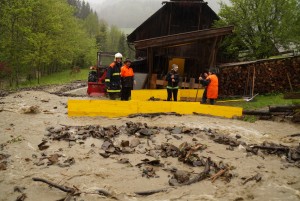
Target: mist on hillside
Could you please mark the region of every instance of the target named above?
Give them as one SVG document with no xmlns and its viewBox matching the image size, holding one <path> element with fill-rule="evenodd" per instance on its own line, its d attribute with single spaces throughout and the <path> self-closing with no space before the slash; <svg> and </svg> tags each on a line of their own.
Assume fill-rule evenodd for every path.
<svg viewBox="0 0 300 201">
<path fill-rule="evenodd" d="M 98 1 L 88 0 L 93 10 L 95 10 L 100 18 L 105 20 L 109 25 L 114 25 L 120 28 L 126 28 L 133 29 L 137 27 L 141 24 L 163 6 L 162 4 L 163 0 L 128 0 L 124 1 L 124 0 L 103 1 Z"/>
</svg>

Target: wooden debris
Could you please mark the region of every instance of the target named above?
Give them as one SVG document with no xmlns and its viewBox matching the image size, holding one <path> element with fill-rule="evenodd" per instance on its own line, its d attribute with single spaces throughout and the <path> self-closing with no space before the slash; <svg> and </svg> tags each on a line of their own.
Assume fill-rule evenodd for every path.
<svg viewBox="0 0 300 201">
<path fill-rule="evenodd" d="M 68 193 L 66 197 L 62 200 L 72 200 L 70 199 L 74 196 L 78 196 L 83 193 L 88 194 L 97 194 L 117 199 L 117 198 L 112 195 L 111 193 L 104 189 L 98 189 L 94 192 L 85 192 L 81 191 L 76 187 L 74 185 L 74 188 L 69 187 L 56 184 L 56 183 L 49 181 L 45 179 L 39 178 L 34 177 L 33 180 L 34 181 L 42 182 L 47 184 L 52 187 L 56 188 L 64 192 Z"/>
<path fill-rule="evenodd" d="M 219 172 L 209 178 L 213 181 L 211 182 L 214 183 L 217 178 L 221 176 L 226 172 L 228 171 L 228 168 L 223 169 L 219 170 Z"/>
<path fill-rule="evenodd" d="M 46 179 L 38 178 L 34 177 L 33 179 L 32 177 L 33 181 L 35 181 L 42 182 L 47 184 L 52 187 L 56 188 L 64 192 L 70 193 L 74 193 L 76 190 L 73 188 L 68 187 L 59 185 L 50 181 L 44 180 Z"/>
<path fill-rule="evenodd" d="M 205 168 L 204 171 L 195 176 L 195 177 L 184 183 L 182 184 L 185 185 L 189 185 L 203 180 L 207 178 L 209 175 L 211 163 L 211 159 L 209 157 L 206 162 Z"/>
<path fill-rule="evenodd" d="M 256 180 L 256 182 L 257 182 L 261 181 L 262 177 L 263 176 L 259 173 L 257 173 L 257 174 L 246 179 L 242 184 L 244 185 L 248 182 L 252 180 Z"/>
<path fill-rule="evenodd" d="M 291 105 L 289 106 L 269 106 L 268 110 L 261 111 L 253 110 L 243 110 L 243 115 L 254 115 L 259 117 L 259 119 L 266 120 L 271 120 L 277 117 L 279 117 L 283 119 L 287 119 L 289 122 L 290 120 L 295 123 L 300 122 L 300 114 L 299 109 L 300 111 L 300 105 Z"/>
<path fill-rule="evenodd" d="M 149 118 L 153 118 L 158 116 L 167 115 L 181 116 L 183 115 L 173 112 L 168 112 L 166 113 L 161 112 L 157 113 L 140 113 L 128 115 L 128 118 L 142 117 Z"/>
<path fill-rule="evenodd" d="M 135 194 L 145 196 L 151 195 L 156 193 L 168 191 L 167 190 L 171 188 L 161 188 L 163 189 L 150 190 L 146 191 L 142 191 L 134 192 Z"/>
<path fill-rule="evenodd" d="M 16 201 L 24 201 L 27 197 L 28 196 L 24 193 L 21 194 L 21 195 L 17 197 Z"/>
</svg>

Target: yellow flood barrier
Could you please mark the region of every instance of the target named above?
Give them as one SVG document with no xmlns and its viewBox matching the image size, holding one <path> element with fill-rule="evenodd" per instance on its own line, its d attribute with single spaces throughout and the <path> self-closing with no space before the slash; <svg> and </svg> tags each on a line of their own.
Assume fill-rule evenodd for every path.
<svg viewBox="0 0 300 201">
<path fill-rule="evenodd" d="M 133 101 L 135 100 L 126 101 L 100 100 L 68 100 L 68 116 L 95 116 L 116 117 L 127 116 L 131 114 L 142 113 L 174 112 L 181 114 L 191 114 L 196 113 L 215 116 L 230 118 L 242 115 L 242 108 L 238 107 L 221 106 L 213 105 L 200 104 L 199 102 L 186 102 L 152 101 Z"/>
<path fill-rule="evenodd" d="M 146 101 L 150 98 L 152 97 L 157 98 L 162 100 L 166 100 L 167 98 L 167 90 L 165 89 L 143 89 L 139 90 L 132 90 L 131 93 L 131 99 L 134 100 Z M 204 89 L 199 89 L 197 95 L 197 89 L 179 89 L 178 92 L 178 100 L 180 100 L 183 98 L 194 98 L 197 96 L 198 98 L 202 97 L 202 96 Z"/>
</svg>

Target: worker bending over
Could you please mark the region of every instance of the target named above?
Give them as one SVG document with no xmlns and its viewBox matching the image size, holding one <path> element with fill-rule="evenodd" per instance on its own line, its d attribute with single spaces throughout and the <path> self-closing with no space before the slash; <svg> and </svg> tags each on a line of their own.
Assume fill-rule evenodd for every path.
<svg viewBox="0 0 300 201">
<path fill-rule="evenodd" d="M 213 105 L 215 104 L 215 101 L 218 97 L 218 78 L 215 73 L 216 73 L 215 70 L 211 69 L 210 69 L 208 73 L 208 75 L 205 80 L 201 77 L 199 77 L 200 82 L 202 80 L 204 80 L 207 84 L 207 97 L 210 101 L 210 104 Z"/>
</svg>

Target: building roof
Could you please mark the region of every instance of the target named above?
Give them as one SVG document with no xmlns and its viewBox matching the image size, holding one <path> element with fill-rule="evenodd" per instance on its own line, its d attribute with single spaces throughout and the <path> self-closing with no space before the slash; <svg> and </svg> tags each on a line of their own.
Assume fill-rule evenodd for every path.
<svg viewBox="0 0 300 201">
<path fill-rule="evenodd" d="M 206 4 L 208 3 L 201 0 L 172 0 L 170 1 L 165 1 L 161 3 L 165 5 L 163 6 L 145 21 L 139 26 L 130 34 L 127 37 L 127 41 L 131 43 L 135 41 L 140 39 L 141 38 L 137 38 L 137 33 L 147 30 L 149 30 L 150 25 L 152 29 L 154 26 L 157 31 L 156 36 L 147 37 L 147 36 L 142 39 L 157 37 L 165 35 L 174 34 L 174 32 L 172 33 L 168 33 L 164 30 L 165 31 L 161 31 L 159 27 L 162 26 L 167 26 L 169 25 L 163 24 L 170 14 L 171 11 L 172 13 L 172 8 L 180 8 L 176 11 L 182 12 L 186 12 L 186 14 L 190 14 L 192 12 L 191 8 L 195 8 L 192 10 L 195 11 L 194 9 L 199 7 L 200 3 L 202 5 L 201 8 L 206 11 L 204 16 L 201 17 L 209 18 L 213 20 L 218 20 L 219 18 L 217 14 Z M 192 31 L 211 28 L 209 27 L 195 27 L 195 28 L 188 30 L 188 31 Z M 199 18 L 196 19 L 185 18 L 181 18 L 176 20 L 183 20 L 188 21 L 195 20 L 197 24 L 198 19 Z M 202 9 L 196 9 L 197 12 L 201 12 Z M 179 34 L 180 31 L 175 32 Z M 182 30 L 185 27 L 181 27 Z M 186 31 L 182 31 L 182 32 L 186 32 Z M 166 15 L 164 14 L 169 13 Z M 152 32 L 153 28 L 151 31 Z"/>
</svg>

